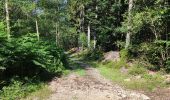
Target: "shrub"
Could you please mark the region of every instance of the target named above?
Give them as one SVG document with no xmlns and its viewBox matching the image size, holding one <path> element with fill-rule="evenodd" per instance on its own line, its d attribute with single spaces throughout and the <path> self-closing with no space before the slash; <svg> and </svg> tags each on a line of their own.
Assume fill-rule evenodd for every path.
<svg viewBox="0 0 170 100">
<path fill-rule="evenodd" d="M 120 61 L 116 62 L 114 62 L 114 68 L 118 68 L 118 69 L 122 67 L 128 67 L 127 62 L 128 55 L 128 51 L 124 49 L 123 48 L 120 52 Z"/>
<path fill-rule="evenodd" d="M 82 49 L 86 47 L 87 47 L 87 37 L 85 33 L 81 33 L 79 36 L 79 45 L 83 46 L 82 47 Z"/>
<path fill-rule="evenodd" d="M 166 71 L 169 72 L 170 72 L 170 58 L 168 58 L 166 62 L 166 66 L 164 67 L 166 67 Z"/>
<path fill-rule="evenodd" d="M 17 100 L 22 98 L 26 96 L 30 93 L 34 92 L 41 88 L 43 85 L 44 84 L 38 84 L 37 82 L 37 84 L 29 82 L 26 83 L 21 81 L 15 80 L 11 80 L 11 82 L 9 86 L 4 86 L 0 92 L 0 99 L 3 100 Z M 31 80 L 30 78 L 29 80 Z"/>
<path fill-rule="evenodd" d="M 101 60 L 103 58 L 103 54 L 102 51 L 98 50 L 94 49 L 96 50 L 90 50 L 85 54 L 83 58 L 86 60 Z"/>
<path fill-rule="evenodd" d="M 127 60 L 128 56 L 128 51 L 124 49 L 123 48 L 120 52 L 121 61 L 122 60 Z"/>
<path fill-rule="evenodd" d="M 161 70 L 159 69 L 163 68 L 168 71 L 169 69 L 168 61 L 169 55 L 170 45 L 169 45 L 170 43 L 168 41 L 158 40 L 156 41 L 155 41 L 152 43 L 142 43 L 139 45 L 134 45 L 133 48 L 130 48 L 130 56 L 131 54 L 134 59 L 134 57 L 139 58 L 143 61 L 150 63 L 151 64 L 147 67 L 151 70 Z M 150 66 L 151 65 L 153 66 Z"/>
<path fill-rule="evenodd" d="M 25 69 L 25 67 L 31 67 L 30 68 L 26 68 L 30 70 L 31 70 L 32 66 L 36 66 L 39 67 L 44 68 L 50 72 L 60 72 L 65 68 L 63 67 L 67 67 L 67 62 L 66 57 L 62 49 L 59 48 L 54 44 L 47 41 L 46 42 L 42 41 L 37 41 L 36 36 L 35 34 L 28 34 L 24 36 L 23 35 L 20 39 L 16 39 L 14 38 L 12 42 L 3 44 L 2 48 L 0 48 L 0 57 L 3 59 L 0 59 L 0 65 L 8 69 L 9 68 L 23 68 L 19 70 L 17 71 L 23 71 L 22 69 Z"/>
<path fill-rule="evenodd" d="M 3 39 L 0 45 L 1 46 L 0 50 L 0 87 L 2 87 L 2 90 L 0 96 L 3 100 L 15 100 L 21 97 L 25 96 L 29 93 L 34 92 L 39 86 L 41 82 L 49 80 L 55 75 L 58 74 L 56 75 L 62 74 L 62 71 L 67 67 L 67 61 L 66 56 L 61 48 L 57 47 L 53 42 L 40 40 L 41 41 L 37 41 L 37 39 L 36 34 L 32 33 L 29 33 L 29 34 L 21 36 L 20 38 L 12 38 L 10 42 Z M 19 82 L 18 80 L 14 81 L 9 80 L 15 76 L 19 76 Z M 32 81 L 30 81 L 23 79 L 26 77 L 32 78 L 37 77 L 35 78 L 37 79 Z M 42 81 L 38 83 L 35 80 Z M 1 36 L 0 34 L 0 38 L 1 40 Z"/>
<path fill-rule="evenodd" d="M 141 75 L 147 73 L 147 70 L 142 66 L 138 64 L 135 65 L 129 69 L 128 73 L 132 75 Z"/>
</svg>

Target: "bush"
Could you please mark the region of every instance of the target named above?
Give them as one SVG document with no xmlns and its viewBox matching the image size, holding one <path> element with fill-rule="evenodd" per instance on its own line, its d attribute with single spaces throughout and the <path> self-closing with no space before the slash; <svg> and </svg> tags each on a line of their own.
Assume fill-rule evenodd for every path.
<svg viewBox="0 0 170 100">
<path fill-rule="evenodd" d="M 11 39 L 14 40 L 9 43 L 4 43 L 2 47 L 1 49 L 0 47 L 0 57 L 1 57 L 0 61 L 0 65 L 6 68 L 6 69 L 11 68 L 20 68 L 22 67 L 21 71 L 23 71 L 24 67 L 28 67 L 33 68 L 30 66 L 35 66 L 39 67 L 44 68 L 50 72 L 55 72 L 53 73 L 60 72 L 67 66 L 67 62 L 66 57 L 62 49 L 61 49 L 55 46 L 57 45 L 51 43 L 47 41 L 46 42 L 42 41 L 37 41 L 36 36 L 35 34 L 30 34 L 23 36 L 19 39 Z M 30 68 L 29 70 L 31 70 Z"/>
<path fill-rule="evenodd" d="M 170 57 L 166 62 L 166 66 L 164 67 L 166 67 L 166 71 L 169 72 L 170 72 Z"/>
<path fill-rule="evenodd" d="M 12 38 L 11 41 L 6 41 L 6 39 L 2 40 L 0 41 L 2 41 L 0 45 L 1 46 L 0 51 L 0 86 L 2 89 L 0 96 L 0 99 L 5 100 L 15 100 L 25 96 L 30 93 L 36 91 L 37 88 L 39 88 L 40 84 L 51 79 L 53 76 L 57 74 L 57 75 L 62 74 L 62 71 L 67 67 L 67 60 L 66 55 L 65 55 L 63 50 L 55 45 L 55 43 L 48 41 L 42 41 L 44 40 L 37 41 L 37 38 L 35 33 L 29 33 L 29 34 L 22 36 L 19 38 Z M 11 80 L 14 76 L 18 76 L 19 80 Z M 36 80 L 30 81 L 31 79 L 30 78 L 36 78 Z M 28 81 L 24 79 L 26 77 L 29 77 Z M 37 80 L 41 82 L 36 83 Z M 1 40 L 1 35 L 0 34 L 0 38 Z"/>
<path fill-rule="evenodd" d="M 36 83 L 26 82 L 27 83 L 20 81 L 16 80 L 12 79 L 14 80 L 11 80 L 11 82 L 9 86 L 4 86 L 0 92 L 0 99 L 3 100 L 17 100 L 22 98 L 33 92 L 37 91 L 39 89 L 44 85 L 42 84 L 37 83 L 35 84 Z M 30 78 L 29 80 L 31 80 Z"/>
<path fill-rule="evenodd" d="M 87 48 L 87 37 L 85 33 L 81 33 L 79 36 L 79 45 L 83 46 L 82 47 L 83 50 L 86 46 Z"/>
<path fill-rule="evenodd" d="M 96 50 L 90 50 L 85 54 L 83 58 L 86 60 L 101 60 L 103 58 L 103 54 L 102 51 L 98 50 L 94 49 Z"/>
<path fill-rule="evenodd" d="M 120 52 L 121 61 L 122 60 L 127 60 L 128 56 L 128 51 L 124 49 L 123 48 Z"/>
<path fill-rule="evenodd" d="M 142 66 L 138 64 L 135 65 L 129 69 L 128 73 L 132 75 L 141 75 L 147 73 L 147 70 Z"/>
<path fill-rule="evenodd" d="M 139 45 L 134 45 L 133 48 L 130 48 L 130 55 L 132 55 L 132 58 L 140 58 L 140 60 L 150 63 L 149 67 L 148 65 L 147 67 L 151 70 L 161 70 L 159 69 L 163 68 L 168 71 L 169 70 L 168 63 L 169 60 L 167 60 L 169 56 L 170 45 L 169 45 L 170 43 L 167 41 L 160 40 L 158 41 L 158 40 L 152 43 L 142 43 Z"/>
<path fill-rule="evenodd" d="M 124 49 L 123 48 L 120 52 L 120 61 L 116 62 L 114 62 L 114 68 L 118 68 L 118 69 L 122 67 L 128 67 L 127 63 L 128 55 L 128 51 Z"/>
</svg>

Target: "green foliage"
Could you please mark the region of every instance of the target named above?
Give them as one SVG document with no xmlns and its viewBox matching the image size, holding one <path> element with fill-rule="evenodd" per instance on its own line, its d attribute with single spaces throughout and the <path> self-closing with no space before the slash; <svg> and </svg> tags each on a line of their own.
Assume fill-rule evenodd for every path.
<svg viewBox="0 0 170 100">
<path fill-rule="evenodd" d="M 114 68 L 120 69 L 122 67 L 128 67 L 127 63 L 128 57 L 128 51 L 124 49 L 123 48 L 120 52 L 120 61 L 113 62 L 114 64 Z"/>
<path fill-rule="evenodd" d="M 23 90 L 25 90 L 21 88 L 22 84 L 21 82 L 15 81 L 12 85 L 7 87 L 3 87 L 1 94 L 1 99 L 6 100 L 11 100 L 9 99 L 14 100 L 18 98 L 22 98 L 20 97 L 24 96 L 23 92 L 24 94 Z"/>
<path fill-rule="evenodd" d="M 116 69 L 112 66 L 114 66 L 114 63 L 110 62 L 105 64 L 98 63 L 97 67 L 102 75 L 109 79 L 113 80 L 112 81 L 120 84 L 122 81 L 122 80 L 126 78 L 126 75 L 122 74 L 119 69 Z"/>
<path fill-rule="evenodd" d="M 20 99 L 28 95 L 29 94 L 38 90 L 41 88 L 42 88 L 43 84 L 39 84 L 31 83 L 29 82 L 25 83 L 21 81 L 19 81 L 12 79 L 12 80 L 9 86 L 4 86 L 0 92 L 0 99 L 5 100 L 13 100 Z M 30 78 L 29 81 L 31 80 Z"/>
<path fill-rule="evenodd" d="M 137 64 L 135 65 L 129 69 L 128 73 L 132 75 L 142 75 L 147 73 L 147 69 Z"/>
<path fill-rule="evenodd" d="M 169 37 L 170 13 L 169 2 L 166 0 L 134 0 L 133 7 L 131 13 L 132 18 L 128 18 L 128 0 L 68 0 L 29 0 L 8 0 L 9 4 L 10 28 L 11 41 L 7 41 L 7 35 L 5 31 L 5 12 L 4 1 L 2 0 L 0 2 L 0 74 L 0 85 L 3 87 L 2 83 L 8 83 L 9 79 L 16 75 L 18 75 L 21 79 L 26 76 L 40 77 L 42 73 L 45 77 L 47 75 L 43 73 L 57 73 L 61 74 L 65 68 L 68 68 L 67 57 L 64 52 L 63 48 L 67 50 L 74 47 L 87 47 L 87 38 L 86 34 L 88 23 L 91 27 L 91 41 L 97 40 L 96 50 L 91 50 L 75 55 L 80 56 L 86 60 L 100 60 L 103 56 L 102 52 L 97 50 L 98 49 L 105 51 L 116 50 L 121 50 L 121 58 L 119 62 L 110 63 L 105 66 L 114 66 L 115 68 L 128 67 L 127 62 L 130 58 L 140 59 L 142 65 L 152 70 L 158 70 L 163 69 L 170 72 L 170 44 Z M 128 48 L 128 51 L 120 49 L 124 48 L 126 35 L 127 31 L 131 31 L 130 38 L 132 46 Z M 132 67 L 132 74 L 141 74 L 144 72 L 142 67 Z M 40 41 L 37 41 L 35 20 L 38 20 L 38 27 L 40 35 Z M 22 87 L 23 83 L 16 82 L 12 87 L 17 88 Z M 142 87 L 142 84 L 146 85 L 145 81 L 141 83 L 129 83 L 132 85 Z M 56 46 L 55 41 L 58 41 L 59 46 Z M 4 88 L 4 91 L 11 92 Z M 16 94 L 20 92 L 15 92 Z M 117 74 L 117 76 L 121 74 Z"/>
<path fill-rule="evenodd" d="M 31 100 L 37 98 L 41 99 L 42 100 L 50 98 L 49 97 L 52 93 L 52 92 L 48 86 L 47 85 L 43 85 L 43 88 L 35 91 L 35 92 L 32 93 L 25 97 L 26 98 L 20 99 L 23 100 Z"/>
<path fill-rule="evenodd" d="M 4 29 L 5 29 L 5 26 L 3 22 L 0 22 L 0 37 L 1 41 L 5 39 L 6 37 L 7 39 L 7 36 Z"/>
<path fill-rule="evenodd" d="M 103 58 L 103 54 L 102 51 L 95 49 L 93 50 L 88 50 L 86 54 L 85 54 L 83 58 L 86 60 L 101 60 Z"/>
<path fill-rule="evenodd" d="M 144 62 L 149 62 L 147 63 L 149 64 L 145 63 L 145 65 L 146 67 L 151 70 L 159 70 L 164 67 L 168 72 L 168 66 L 165 65 L 169 64 L 166 62 L 170 61 L 168 59 L 169 55 L 168 57 L 169 53 L 168 54 L 169 49 L 169 42 L 167 41 L 158 40 L 153 43 L 141 43 L 141 44 L 137 46 L 133 46 L 133 48 L 130 48 L 130 55 L 132 55 L 132 56 L 137 58 L 137 57 L 141 59 Z"/>
<path fill-rule="evenodd" d="M 117 28 L 116 29 L 117 32 L 125 33 L 129 32 L 128 31 L 127 27 L 130 26 L 131 26 L 131 31 L 133 34 L 132 35 L 140 31 L 142 28 L 144 24 L 143 18 L 144 20 L 145 18 L 144 17 L 144 13 L 143 12 L 137 13 L 139 12 L 135 12 L 131 15 L 133 16 L 131 20 L 132 20 L 132 21 L 129 26 L 129 19 L 126 17 L 128 17 L 126 13 L 125 15 L 125 19 L 123 23 L 122 21 L 122 26 Z"/>
<path fill-rule="evenodd" d="M 153 90 L 154 88 L 159 86 L 159 87 L 165 87 L 166 86 L 164 82 L 164 79 L 163 78 L 162 75 L 159 74 L 156 74 L 156 75 L 148 75 L 148 74 L 144 74 L 142 77 L 146 80 L 146 83 L 148 83 L 146 85 L 149 90 Z M 147 85 L 148 84 L 148 85 Z"/>
<path fill-rule="evenodd" d="M 85 76 L 86 74 L 85 70 L 83 69 L 79 69 L 75 70 L 75 73 L 81 76 Z"/>
<path fill-rule="evenodd" d="M 102 63 L 102 64 L 107 67 L 110 68 L 114 68 L 112 67 L 118 68 L 115 66 L 117 66 L 115 62 L 109 61 L 105 62 Z"/>
<path fill-rule="evenodd" d="M 36 65 L 46 69 L 51 72 L 63 71 L 61 70 L 65 68 L 62 66 L 66 65 L 67 62 L 66 61 L 65 56 L 61 49 L 58 48 L 54 45 L 56 44 L 52 44 L 49 42 L 37 41 L 36 36 L 35 34 L 30 34 L 23 36 L 19 39 L 13 39 L 13 41 L 5 46 L 4 47 L 0 49 L 0 55 L 3 56 L 4 60 L 1 60 L 1 65 L 7 68 L 10 67 L 14 67 L 16 64 L 18 67 L 18 64 L 22 66 L 22 65 L 25 65 L 29 63 L 34 65 L 32 65 L 32 66 Z M 23 66 L 24 67 L 30 67 L 28 66 Z M 12 65 L 12 66 L 10 65 L 11 63 Z M 13 50 L 12 52 L 10 51 Z M 4 50 L 5 49 L 7 50 Z"/>
<path fill-rule="evenodd" d="M 170 58 L 168 58 L 166 62 L 166 67 L 165 65 L 167 72 L 170 72 Z"/>
<path fill-rule="evenodd" d="M 123 48 L 120 52 L 121 61 L 122 60 L 127 60 L 128 56 L 128 51 L 124 49 Z"/>
<path fill-rule="evenodd" d="M 4 22 L 0 22 L 0 42 L 7 42 L 5 40 L 7 37 L 5 33 L 4 28 L 5 27 L 3 23 Z M 5 59 L 4 57 L 0 56 L 0 62 Z M 4 69 L 4 66 L 0 65 L 0 70 Z M 0 44 L 1 47 L 3 45 L 1 44 Z M 1 74 L 1 70 L 0 72 Z"/>
<path fill-rule="evenodd" d="M 81 47 L 83 48 L 87 47 L 87 37 L 85 33 L 80 33 L 79 40 L 79 45 L 83 46 Z"/>
<path fill-rule="evenodd" d="M 49 80 L 52 76 L 53 73 L 58 75 L 62 74 L 62 71 L 67 67 L 67 60 L 65 55 L 62 49 L 58 48 L 55 44 L 50 42 L 51 41 L 42 41 L 44 40 L 37 41 L 37 38 L 35 33 L 31 33 L 18 38 L 14 38 L 9 42 L 1 42 L 0 55 L 0 64 L 2 68 L 5 68 L 1 71 L 1 77 L 0 81 L 3 82 L 4 80 L 5 84 L 0 84 L 1 87 L 3 87 L 0 97 L 4 100 L 15 100 L 26 96 L 30 93 L 35 91 L 39 88 L 39 84 L 42 82 L 38 83 L 34 80 L 29 79 L 25 82 L 21 82 L 25 81 L 24 77 L 28 77 L 35 78 L 40 81 L 44 81 Z M 16 75 L 17 75 L 21 81 L 12 81 L 10 79 L 14 77 Z M 8 81 L 11 82 L 9 86 L 8 85 Z M 31 82 L 29 83 L 30 80 Z M 7 86 L 3 86 L 6 85 L 7 85 Z"/>
</svg>

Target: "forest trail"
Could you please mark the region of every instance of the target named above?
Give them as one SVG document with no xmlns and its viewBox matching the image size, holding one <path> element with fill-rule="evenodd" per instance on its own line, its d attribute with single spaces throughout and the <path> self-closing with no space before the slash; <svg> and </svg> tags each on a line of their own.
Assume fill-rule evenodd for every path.
<svg viewBox="0 0 170 100">
<path fill-rule="evenodd" d="M 150 98 L 143 94 L 132 91 L 126 90 L 119 86 L 114 84 L 110 81 L 106 79 L 101 75 L 100 74 L 98 70 L 89 66 L 90 65 L 80 62 L 76 62 L 79 63 L 81 67 L 85 69 L 86 75 L 84 76 L 80 76 L 74 73 L 71 74 L 66 77 L 58 78 L 54 79 L 50 84 L 50 87 L 53 92 L 53 94 L 46 100 L 150 100 Z"/>
</svg>

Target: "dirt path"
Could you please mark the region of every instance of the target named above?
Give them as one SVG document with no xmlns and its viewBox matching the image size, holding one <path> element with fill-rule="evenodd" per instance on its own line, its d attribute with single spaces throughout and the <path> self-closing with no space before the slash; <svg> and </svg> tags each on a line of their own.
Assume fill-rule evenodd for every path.
<svg viewBox="0 0 170 100">
<path fill-rule="evenodd" d="M 97 69 L 89 67 L 88 65 L 83 63 L 79 62 L 80 65 L 85 68 L 86 74 L 86 76 L 80 76 L 73 73 L 69 75 L 66 77 L 61 78 L 57 78 L 50 83 L 50 87 L 53 92 L 53 93 L 48 100 L 149 100 L 151 99 L 143 94 L 131 91 L 125 90 L 119 86 L 114 84 L 108 80 L 101 76 Z"/>
</svg>

